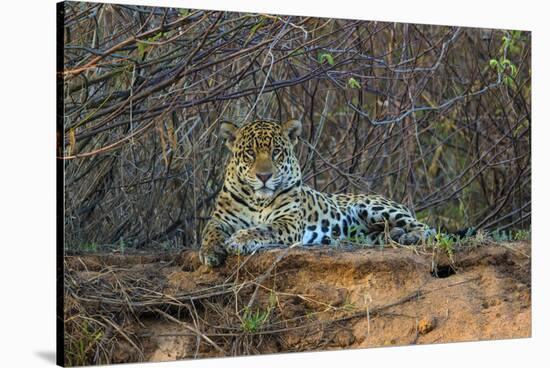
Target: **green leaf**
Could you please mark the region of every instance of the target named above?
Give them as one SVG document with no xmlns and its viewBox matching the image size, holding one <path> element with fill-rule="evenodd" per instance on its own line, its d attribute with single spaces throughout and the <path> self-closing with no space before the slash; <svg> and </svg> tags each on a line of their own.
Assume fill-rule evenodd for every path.
<svg viewBox="0 0 550 368">
<path fill-rule="evenodd" d="M 500 62 L 500 63 L 503 67 L 510 66 L 511 63 L 510 60 L 503 58 L 502 58 Z"/>
<path fill-rule="evenodd" d="M 513 78 L 507 75 L 506 74 L 503 78 L 503 80 L 504 84 L 510 87 L 513 87 L 514 83 L 514 82 Z"/>
<path fill-rule="evenodd" d="M 351 76 L 348 80 L 348 86 L 353 89 L 359 89 L 361 88 L 361 84 L 355 79 L 352 77 Z"/>
<path fill-rule="evenodd" d="M 510 64 L 511 74 L 514 78 L 517 74 L 517 68 L 514 64 Z"/>
<path fill-rule="evenodd" d="M 137 44 L 137 48 L 139 57 L 142 58 L 144 55 L 148 45 L 144 43 L 138 41 Z"/>
<path fill-rule="evenodd" d="M 165 34 L 162 32 L 160 32 L 155 35 L 147 39 L 147 41 L 151 42 L 155 42 L 163 36 Z"/>
<path fill-rule="evenodd" d="M 494 68 L 498 67 L 499 63 L 496 59 L 491 59 L 489 63 L 490 67 Z"/>
<path fill-rule="evenodd" d="M 142 57 L 144 56 L 145 52 L 152 48 L 155 45 L 151 45 L 141 40 L 136 40 L 138 53 L 139 56 Z M 150 42 L 155 42 L 165 35 L 165 33 L 164 32 L 160 32 L 150 37 L 145 41 Z"/>
<path fill-rule="evenodd" d="M 250 31 L 250 33 L 246 40 L 244 44 L 244 46 L 245 48 L 256 32 L 263 26 L 265 18 L 264 16 L 261 16 L 259 21 L 254 25 Z"/>
<path fill-rule="evenodd" d="M 318 61 L 322 64 L 324 61 L 328 62 L 329 65 L 334 65 L 334 61 L 333 56 L 329 53 L 320 53 L 318 57 Z"/>
<path fill-rule="evenodd" d="M 255 34 L 260 27 L 262 27 L 265 19 L 265 17 L 261 16 L 260 19 L 260 21 L 255 24 L 252 28 L 250 33 L 253 34 Z"/>
</svg>

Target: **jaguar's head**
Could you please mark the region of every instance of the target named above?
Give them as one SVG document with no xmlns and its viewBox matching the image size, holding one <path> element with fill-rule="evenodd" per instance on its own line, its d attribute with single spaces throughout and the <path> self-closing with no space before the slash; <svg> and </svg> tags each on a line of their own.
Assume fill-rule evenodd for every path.
<svg viewBox="0 0 550 368">
<path fill-rule="evenodd" d="M 246 193 L 252 191 L 255 196 L 261 199 L 269 198 L 278 191 L 289 187 L 301 180 L 301 173 L 299 163 L 293 151 L 295 145 L 301 132 L 301 122 L 297 120 L 292 120 L 282 124 L 268 121 L 258 121 L 247 123 L 240 127 L 230 122 L 221 123 L 221 134 L 226 140 L 226 144 L 232 152 L 232 157 L 230 163 L 230 170 L 225 174 L 232 176 L 233 185 L 241 186 Z"/>
</svg>

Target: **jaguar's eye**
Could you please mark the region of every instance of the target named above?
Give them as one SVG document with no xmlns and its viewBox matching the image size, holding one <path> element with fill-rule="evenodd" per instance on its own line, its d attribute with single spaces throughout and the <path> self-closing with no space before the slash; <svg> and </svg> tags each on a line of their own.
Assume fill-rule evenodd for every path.
<svg viewBox="0 0 550 368">
<path fill-rule="evenodd" d="M 250 149 L 247 149 L 245 153 L 250 157 L 255 158 L 255 154 L 254 150 Z"/>
<path fill-rule="evenodd" d="M 276 148 L 276 150 L 275 148 L 272 152 L 272 157 L 274 158 L 278 156 L 281 152 L 281 150 Z"/>
</svg>

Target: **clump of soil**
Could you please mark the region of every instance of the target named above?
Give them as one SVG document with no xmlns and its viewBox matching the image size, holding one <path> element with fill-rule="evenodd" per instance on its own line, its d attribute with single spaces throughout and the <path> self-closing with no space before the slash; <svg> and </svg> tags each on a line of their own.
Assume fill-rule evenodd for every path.
<svg viewBox="0 0 550 368">
<path fill-rule="evenodd" d="M 247 257 L 230 257 L 226 265 L 215 270 L 201 265 L 196 251 L 187 251 L 177 255 L 103 255 L 66 257 L 66 321 L 72 322 L 66 325 L 66 349 L 79 339 L 78 325 L 73 324 L 80 318 L 96 321 L 100 336 L 91 346 L 83 362 L 73 359 L 72 364 L 142 361 L 158 361 L 205 357 L 368 347 L 530 337 L 531 331 L 530 243 L 520 242 L 478 247 L 464 247 L 455 251 L 451 260 L 446 253 L 419 252 L 409 248 L 370 249 L 347 251 L 339 249 L 305 249 L 276 250 Z"/>
</svg>

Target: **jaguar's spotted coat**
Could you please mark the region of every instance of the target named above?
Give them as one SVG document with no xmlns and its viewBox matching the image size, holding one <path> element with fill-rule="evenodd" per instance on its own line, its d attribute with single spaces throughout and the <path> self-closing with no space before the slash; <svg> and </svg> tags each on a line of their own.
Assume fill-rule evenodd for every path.
<svg viewBox="0 0 550 368">
<path fill-rule="evenodd" d="M 266 121 L 257 121 L 246 124 L 239 128 L 231 123 L 222 123 L 221 131 L 232 154 L 225 176 L 223 188 L 218 196 L 212 216 L 203 233 L 199 259 L 205 264 L 213 267 L 222 265 L 228 253 L 249 253 L 262 248 L 288 246 L 300 242 L 304 245 L 331 244 L 333 240 L 359 236 L 374 244 L 386 243 L 387 235 L 393 240 L 402 244 L 415 244 L 435 233 L 433 229 L 418 221 L 408 209 L 404 206 L 378 195 L 354 194 L 328 194 L 319 192 L 303 184 L 299 164 L 293 152 L 293 148 L 301 131 L 301 122 L 293 120 L 283 124 Z"/>
</svg>

